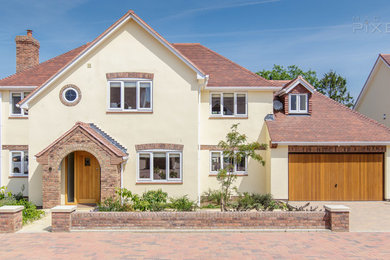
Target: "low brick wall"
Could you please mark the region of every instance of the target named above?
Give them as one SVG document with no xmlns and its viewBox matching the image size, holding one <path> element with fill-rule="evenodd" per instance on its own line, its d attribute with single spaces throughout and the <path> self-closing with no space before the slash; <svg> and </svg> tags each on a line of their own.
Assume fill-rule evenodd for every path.
<svg viewBox="0 0 390 260">
<path fill-rule="evenodd" d="M 76 212 L 71 215 L 71 229 L 147 229 L 216 229 L 237 228 L 260 229 L 268 228 L 273 229 L 323 229 L 328 228 L 329 216 L 324 212 L 219 212 L 206 211 L 202 212 Z"/>
<path fill-rule="evenodd" d="M 222 212 L 210 211 L 188 212 L 82 212 L 73 211 L 52 213 L 52 231 L 59 232 L 75 230 L 93 230 L 116 229 L 329 229 L 333 231 L 349 231 L 349 211 L 334 211 L 330 209 L 325 209 L 325 211 L 309 212 L 302 211 L 290 212 Z"/>
<path fill-rule="evenodd" d="M 23 224 L 22 211 L 24 207 L 25 206 L 4 206 L 0 207 L 0 233 L 12 233 L 17 231 L 21 229 Z"/>
</svg>

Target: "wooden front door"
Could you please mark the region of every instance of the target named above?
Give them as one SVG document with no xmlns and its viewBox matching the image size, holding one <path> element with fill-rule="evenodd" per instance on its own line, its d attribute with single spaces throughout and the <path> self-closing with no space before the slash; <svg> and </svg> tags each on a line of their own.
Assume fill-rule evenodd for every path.
<svg viewBox="0 0 390 260">
<path fill-rule="evenodd" d="M 332 201 L 343 200 L 348 201 L 383 200 L 383 154 L 289 154 L 289 200 L 296 201 Z"/>
<path fill-rule="evenodd" d="M 92 203 L 96 203 L 100 201 L 100 168 L 99 164 L 97 160 L 94 156 L 87 152 L 79 151 L 74 152 L 74 170 L 74 176 L 73 180 L 74 190 L 74 201 L 69 203 L 69 184 L 72 185 L 72 183 L 66 183 L 66 200 L 67 204 L 75 204 L 84 203 L 88 204 Z M 66 162 L 68 166 L 66 170 L 68 175 L 70 174 L 68 170 L 71 166 Z M 68 176 L 66 176 L 66 180 L 69 180 Z"/>
</svg>

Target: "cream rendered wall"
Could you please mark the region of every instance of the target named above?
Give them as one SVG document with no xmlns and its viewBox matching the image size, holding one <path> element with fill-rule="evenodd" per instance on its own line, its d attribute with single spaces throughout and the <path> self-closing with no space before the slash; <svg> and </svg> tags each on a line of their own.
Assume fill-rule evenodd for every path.
<svg viewBox="0 0 390 260">
<path fill-rule="evenodd" d="M 389 104 L 390 92 L 390 68 L 381 61 L 379 61 L 376 69 L 373 73 L 370 80 L 367 85 L 365 95 L 361 99 L 358 106 L 355 109 L 361 113 L 389 127 L 390 125 L 390 108 Z M 386 114 L 386 119 L 383 119 L 383 114 Z"/>
<path fill-rule="evenodd" d="M 123 179 L 124 186 L 134 192 L 139 193 L 149 189 L 156 189 L 161 188 L 172 196 L 188 194 L 191 199 L 197 199 L 197 150 L 198 132 L 197 127 L 198 105 L 198 84 L 195 73 L 180 60 L 147 33 L 133 21 L 129 21 L 101 45 L 92 53 L 85 57 L 70 71 L 60 78 L 48 89 L 41 94 L 35 101 L 30 104 L 29 136 L 30 140 L 30 154 L 35 155 L 46 147 L 71 127 L 78 121 L 94 123 L 128 149 L 129 159 L 124 166 Z M 135 145 L 144 143 L 172 143 L 184 145 L 183 158 L 183 184 L 153 185 L 136 184 L 136 156 Z M 106 76 L 107 72 L 143 72 L 154 73 L 153 88 L 153 114 L 134 113 L 114 114 L 107 114 L 107 99 L 108 87 Z M 42 176 L 42 169 L 33 158 L 30 162 L 30 199 L 39 205 L 42 204 L 41 182 Z M 67 107 L 60 102 L 59 95 L 60 89 L 67 84 L 75 84 L 80 88 L 82 95 L 80 103 L 73 107 Z M 91 68 L 87 68 L 87 63 L 91 64 Z"/>
<path fill-rule="evenodd" d="M 1 145 L 28 145 L 28 130 L 29 119 L 10 119 L 10 91 L 1 91 L 2 102 L 1 105 Z M 24 186 L 24 195 L 27 196 L 28 194 L 28 178 L 20 178 L 10 177 L 10 151 L 1 149 L 1 186 L 7 186 L 8 190 L 13 193 L 17 193 L 21 191 L 23 184 Z"/>
<path fill-rule="evenodd" d="M 270 176 L 270 191 L 273 195 L 275 199 L 288 199 L 288 146 L 278 146 L 277 148 L 271 149 L 270 156 L 270 169 L 271 167 Z"/>
<path fill-rule="evenodd" d="M 255 141 L 268 144 L 267 136 L 267 132 L 264 119 L 267 114 L 273 113 L 273 91 L 264 92 L 256 91 L 248 91 L 248 119 L 209 119 L 210 115 L 210 91 L 202 91 L 201 95 L 200 124 L 200 145 L 217 145 L 220 140 L 225 140 L 226 134 L 230 131 L 230 127 L 234 124 L 239 123 L 238 131 L 243 134 L 247 135 L 249 143 Z M 265 193 L 269 190 L 267 186 L 266 172 L 269 162 L 266 160 L 266 166 L 263 166 L 259 163 L 250 159 L 248 163 L 248 176 L 239 176 L 236 181 L 235 185 L 239 192 L 248 192 Z M 200 172 L 201 194 L 209 189 L 217 189 L 219 184 L 215 176 L 210 176 L 210 151 L 206 150 L 200 150 Z M 267 151 L 260 152 L 264 159 L 267 159 Z M 227 91 L 222 92 L 229 93 Z"/>
</svg>

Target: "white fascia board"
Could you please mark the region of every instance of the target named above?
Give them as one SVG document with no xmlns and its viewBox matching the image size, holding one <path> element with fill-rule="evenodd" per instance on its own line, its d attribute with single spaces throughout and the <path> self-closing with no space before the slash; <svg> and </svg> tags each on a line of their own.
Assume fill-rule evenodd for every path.
<svg viewBox="0 0 390 260">
<path fill-rule="evenodd" d="M 279 95 L 282 94 L 288 93 L 299 84 L 303 85 L 306 89 L 312 93 L 316 90 L 314 89 L 309 86 L 307 86 L 307 84 L 303 81 L 299 79 L 297 81 L 286 89 L 282 89 L 279 94 Z"/>
<path fill-rule="evenodd" d="M 379 55 L 372 69 L 371 70 L 369 75 L 360 93 L 353 107 L 353 109 L 357 109 L 356 108 L 359 104 L 361 100 L 361 99 L 365 94 L 367 90 L 367 86 L 371 80 L 373 75 L 376 70 L 379 63 L 379 61 L 381 61 L 389 68 L 390 68 L 389 64 L 385 61 L 384 62 L 383 58 Z"/>
<path fill-rule="evenodd" d="M 285 145 L 330 145 L 335 146 L 346 145 L 350 146 L 367 145 L 390 145 L 390 141 L 374 141 L 370 142 L 364 141 L 344 142 L 287 142 L 289 141 L 273 142 L 272 140 L 272 144 Z"/>
<path fill-rule="evenodd" d="M 32 90 L 38 87 L 39 86 L 0 86 L 0 90 Z"/>
<path fill-rule="evenodd" d="M 197 73 L 197 77 L 206 78 L 207 75 L 205 75 L 200 71 L 192 64 L 187 60 L 176 50 L 171 46 L 165 42 L 146 26 L 142 23 L 135 17 L 131 14 L 109 31 L 101 38 L 93 44 L 86 49 L 83 53 L 66 66 L 52 78 L 47 82 L 35 93 L 19 105 L 21 108 L 28 109 L 28 102 L 32 100 L 36 96 L 44 90 L 47 86 L 60 77 L 74 64 L 79 60 L 86 56 L 93 50 L 102 42 L 130 19 L 132 19 L 149 33 L 156 39 L 166 47 L 174 54 Z"/>
<path fill-rule="evenodd" d="M 241 91 L 251 91 L 249 90 L 258 91 L 278 91 L 282 88 L 281 87 L 267 86 L 215 86 L 211 87 L 207 86 L 206 85 L 205 90 L 216 91 Z"/>
</svg>

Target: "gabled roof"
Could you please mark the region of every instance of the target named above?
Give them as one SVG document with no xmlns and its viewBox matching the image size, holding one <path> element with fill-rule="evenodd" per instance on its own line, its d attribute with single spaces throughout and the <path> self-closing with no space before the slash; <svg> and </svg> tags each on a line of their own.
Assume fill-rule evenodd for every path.
<svg viewBox="0 0 390 260">
<path fill-rule="evenodd" d="M 53 58 L 24 71 L 17 73 L 0 80 L 0 89 L 4 87 L 13 86 L 40 86 L 45 82 L 76 56 L 82 52 L 89 44 L 85 44 L 68 52 Z"/>
<path fill-rule="evenodd" d="M 221 55 L 198 43 L 176 43 L 171 44 L 195 64 L 209 75 L 209 78 L 207 86 L 213 87 L 214 86 L 226 86 L 235 87 L 239 86 L 244 87 L 276 87 L 271 81 L 267 80 Z"/>
<path fill-rule="evenodd" d="M 368 77 L 360 93 L 359 94 L 358 98 L 357 98 L 353 108 L 356 109 L 360 102 L 362 97 L 363 97 L 367 90 L 367 86 L 371 79 L 374 72 L 377 68 L 379 63 L 382 62 L 389 68 L 390 68 L 390 54 L 379 54 L 377 59 L 373 67 L 370 72 Z"/>
<path fill-rule="evenodd" d="M 274 120 L 266 120 L 267 125 L 272 143 L 281 144 L 330 144 L 347 144 L 351 145 L 356 144 L 390 144 L 390 129 L 379 123 L 355 111 L 350 109 L 318 92 L 312 93 L 312 110 L 311 115 L 287 115 L 282 112 L 276 112 L 274 116 Z"/>
<path fill-rule="evenodd" d="M 126 148 L 125 148 L 116 141 L 111 137 L 100 129 L 95 125 L 91 123 L 76 122 L 76 123 L 71 129 L 66 132 L 47 147 L 36 155 L 36 157 L 40 157 L 41 156 L 47 151 L 58 143 L 70 134 L 76 129 L 78 128 L 82 128 L 84 130 L 100 143 L 107 148 L 116 155 L 120 157 L 126 157 L 128 156 Z"/>
<path fill-rule="evenodd" d="M 280 95 L 286 94 L 288 93 L 296 87 L 296 86 L 301 85 L 306 88 L 309 92 L 313 93 L 315 90 L 316 89 L 301 76 L 299 75 L 298 77 L 292 80 L 283 86 L 283 88 L 275 94 Z"/>
<path fill-rule="evenodd" d="M 69 61 L 57 72 L 52 75 L 49 79 L 39 86 L 34 90 L 24 99 L 19 103 L 22 108 L 28 108 L 27 103 L 31 100 L 39 93 L 44 89 L 54 80 L 67 70 L 78 60 L 91 51 L 97 46 L 107 37 L 117 30 L 123 24 L 130 19 L 134 20 L 136 22 L 152 36 L 162 44 L 170 51 L 180 59 L 193 70 L 197 73 L 197 78 L 206 78 L 207 76 L 203 71 L 196 66 L 193 62 L 183 55 L 178 51 L 167 41 L 147 24 L 139 17 L 135 14 L 133 10 L 130 10 L 123 16 L 100 35 L 94 40 L 83 50 Z"/>
</svg>

